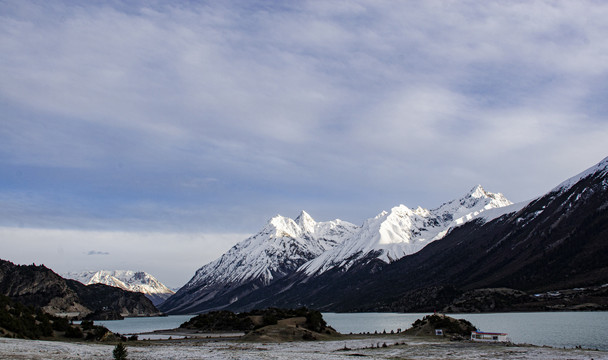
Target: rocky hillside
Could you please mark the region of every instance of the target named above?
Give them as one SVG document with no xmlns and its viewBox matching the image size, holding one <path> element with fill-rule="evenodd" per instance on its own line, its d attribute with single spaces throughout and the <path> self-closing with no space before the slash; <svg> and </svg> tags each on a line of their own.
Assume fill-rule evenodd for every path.
<svg viewBox="0 0 608 360">
<path fill-rule="evenodd" d="M 143 294 L 130 292 L 117 288 L 100 284 L 86 286 L 77 281 L 63 278 L 43 265 L 16 265 L 8 261 L 0 260 L 0 294 L 7 296 L 23 304 L 39 307 L 47 313 L 54 315 L 67 314 L 78 317 L 83 317 L 93 314 L 97 317 L 136 316 L 147 316 L 160 315 L 159 311 Z"/>
<path fill-rule="evenodd" d="M 31 306 L 27 306 L 15 301 L 4 295 L 0 295 L 0 337 L 32 339 L 59 339 L 63 338 L 93 340 L 97 341 L 104 340 L 116 340 L 117 336 L 104 327 L 100 326 L 94 325 L 92 321 L 84 321 L 79 325 L 71 324 L 67 318 L 50 315 L 46 313 L 39 308 Z"/>
</svg>

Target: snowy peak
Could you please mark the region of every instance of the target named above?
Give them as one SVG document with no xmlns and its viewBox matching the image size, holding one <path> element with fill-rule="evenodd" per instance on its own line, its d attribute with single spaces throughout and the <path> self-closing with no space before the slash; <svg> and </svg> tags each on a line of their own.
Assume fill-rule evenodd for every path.
<svg viewBox="0 0 608 360">
<path fill-rule="evenodd" d="M 302 211 L 299 216 L 295 219 L 296 224 L 302 229 L 302 231 L 309 233 L 314 233 L 315 231 L 315 227 L 317 224 L 313 218 L 306 212 Z"/>
<path fill-rule="evenodd" d="M 270 220 L 262 231 L 267 236 L 275 238 L 287 237 L 294 238 L 298 237 L 302 232 L 299 226 L 292 219 L 279 215 L 277 215 Z"/>
<path fill-rule="evenodd" d="M 156 304 L 175 293 L 159 281 L 153 276 L 145 272 L 140 271 L 122 270 L 101 270 L 99 271 L 88 271 L 77 273 L 69 273 L 63 274 L 63 277 L 76 280 L 86 285 L 99 283 L 120 288 L 124 290 L 143 293 Z"/>
<path fill-rule="evenodd" d="M 226 306 L 259 287 L 267 285 L 274 281 L 292 273 L 301 265 L 332 248 L 354 234 L 359 227 L 339 219 L 326 222 L 317 222 L 303 210 L 295 220 L 279 215 L 272 218 L 260 232 L 236 244 L 219 258 L 199 268 L 191 280 L 162 306 L 167 311 L 186 313 L 195 312 L 204 309 L 218 309 Z"/>
<path fill-rule="evenodd" d="M 481 185 L 477 185 L 462 197 L 443 204 L 436 209 L 432 210 L 433 213 L 441 218 L 444 222 L 453 221 L 456 225 L 460 225 L 476 217 L 482 212 L 486 210 L 508 206 L 513 204 L 505 196 L 500 193 L 492 193 L 485 190 Z"/>
<path fill-rule="evenodd" d="M 185 288 L 223 284 L 237 285 L 249 281 L 261 281 L 264 285 L 293 271 L 297 267 L 336 245 L 355 232 L 356 226 L 340 220 L 316 223 L 307 212 L 303 211 L 295 220 L 279 215 L 272 218 L 267 224 L 262 231 L 237 244 L 218 259 L 200 268 Z"/>
<path fill-rule="evenodd" d="M 513 204 L 501 194 L 496 194 L 486 191 L 481 185 L 477 185 L 462 197 L 443 204 L 439 208 L 432 210 L 425 209 L 419 206 L 414 211 L 404 205 L 393 207 L 389 212 L 383 211 L 375 217 L 366 220 L 360 230 L 352 237 L 302 266 L 299 270 L 304 271 L 309 275 L 319 274 L 335 267 L 347 269 L 361 259 L 369 259 L 369 254 L 385 262 L 391 262 L 418 251 L 431 242 L 443 238 L 452 227 L 458 226 L 477 217 L 486 210 L 507 206 Z"/>
<path fill-rule="evenodd" d="M 468 197 L 477 198 L 481 198 L 488 197 L 488 193 L 483 188 L 481 185 L 476 185 L 467 195 Z"/>
<path fill-rule="evenodd" d="M 513 204 L 500 193 L 492 193 L 485 190 L 480 184 L 474 187 L 466 194 L 462 197 L 443 204 L 438 208 L 432 211 L 447 212 L 452 212 L 459 209 L 470 209 L 477 208 L 479 203 L 484 203 L 483 208 L 490 206 L 487 208 L 493 208 L 505 206 Z"/>
<path fill-rule="evenodd" d="M 99 271 L 93 275 L 86 284 L 86 285 L 98 283 L 105 284 L 110 286 L 117 287 L 122 288 L 120 289 L 131 291 L 129 285 L 122 281 L 117 277 L 113 275 L 117 272 Z"/>
</svg>

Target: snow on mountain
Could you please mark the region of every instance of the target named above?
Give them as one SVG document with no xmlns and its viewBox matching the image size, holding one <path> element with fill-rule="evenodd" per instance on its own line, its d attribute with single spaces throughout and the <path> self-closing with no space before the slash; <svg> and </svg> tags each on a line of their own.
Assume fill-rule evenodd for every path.
<svg viewBox="0 0 608 360">
<path fill-rule="evenodd" d="M 308 275 L 320 274 L 335 267 L 347 269 L 359 260 L 370 256 L 388 263 L 420 250 L 429 243 L 444 237 L 451 228 L 458 226 L 475 218 L 487 210 L 508 206 L 513 204 L 500 193 L 496 194 L 487 192 L 479 184 L 461 198 L 445 203 L 433 210 L 429 210 L 419 207 L 413 210 L 404 205 L 392 208 L 390 212 L 383 211 L 375 217 L 367 220 L 356 234 L 339 245 L 301 266 L 297 271 L 303 271 Z"/>
<path fill-rule="evenodd" d="M 355 233 L 358 227 L 348 222 L 337 220 L 325 222 L 317 222 L 304 211 L 295 219 L 278 215 L 272 218 L 260 232 L 237 244 L 219 258 L 198 269 L 192 279 L 161 306 L 161 310 L 171 313 L 193 313 L 223 308 L 243 297 L 255 290 L 292 273 L 304 263 L 331 249 Z"/>
<path fill-rule="evenodd" d="M 103 270 L 99 271 L 87 271 L 76 273 L 67 273 L 62 275 L 63 277 L 76 280 L 86 285 L 98 283 L 120 288 L 124 290 L 143 293 L 156 305 L 160 303 L 175 293 L 159 281 L 153 276 L 145 272 L 140 271 L 122 270 L 112 270 L 114 271 Z"/>
<path fill-rule="evenodd" d="M 595 174 L 602 176 L 608 175 L 608 156 L 601 161 L 597 164 L 578 174 L 568 179 L 561 183 L 552 190 L 552 192 L 561 192 L 566 191 L 582 179 Z"/>
<path fill-rule="evenodd" d="M 218 284 L 240 284 L 254 280 L 266 285 L 274 279 L 292 272 L 302 264 L 318 256 L 322 253 L 334 247 L 352 235 L 357 229 L 356 225 L 340 220 L 324 222 L 317 222 L 303 210 L 300 215 L 294 220 L 290 218 L 278 215 L 272 218 L 260 232 L 237 244 L 218 259 L 200 268 L 189 282 L 183 288 L 189 289 L 201 286 L 209 287 Z"/>
</svg>

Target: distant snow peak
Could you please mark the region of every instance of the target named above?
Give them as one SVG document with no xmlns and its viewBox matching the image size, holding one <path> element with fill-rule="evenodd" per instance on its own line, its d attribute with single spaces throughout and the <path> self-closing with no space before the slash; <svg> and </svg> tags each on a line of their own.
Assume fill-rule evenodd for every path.
<svg viewBox="0 0 608 360">
<path fill-rule="evenodd" d="M 148 295 L 163 294 L 173 294 L 174 292 L 159 281 L 153 276 L 143 271 L 121 270 L 102 270 L 98 271 L 88 271 L 77 273 L 67 273 L 62 276 L 76 280 L 86 285 L 99 283 L 120 288 L 124 290 L 135 292 L 140 292 Z"/>
</svg>

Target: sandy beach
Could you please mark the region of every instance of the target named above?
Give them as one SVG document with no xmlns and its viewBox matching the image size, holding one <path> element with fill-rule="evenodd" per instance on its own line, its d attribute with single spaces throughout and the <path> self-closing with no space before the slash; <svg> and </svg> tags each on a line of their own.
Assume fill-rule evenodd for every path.
<svg viewBox="0 0 608 360">
<path fill-rule="evenodd" d="M 584 349 L 562 349 L 524 345 L 474 343 L 466 341 L 456 342 L 440 339 L 399 336 L 373 336 L 331 341 L 322 341 L 275 343 L 247 343 L 219 338 L 190 338 L 183 340 L 162 340 L 131 343 L 127 343 L 128 359 L 274 359 L 278 360 L 311 359 L 349 359 L 356 357 L 375 359 L 579 359 L 608 359 L 608 352 Z M 34 360 L 51 359 L 110 359 L 114 345 L 13 339 L 0 338 L 0 359 L 30 359 Z"/>
</svg>

